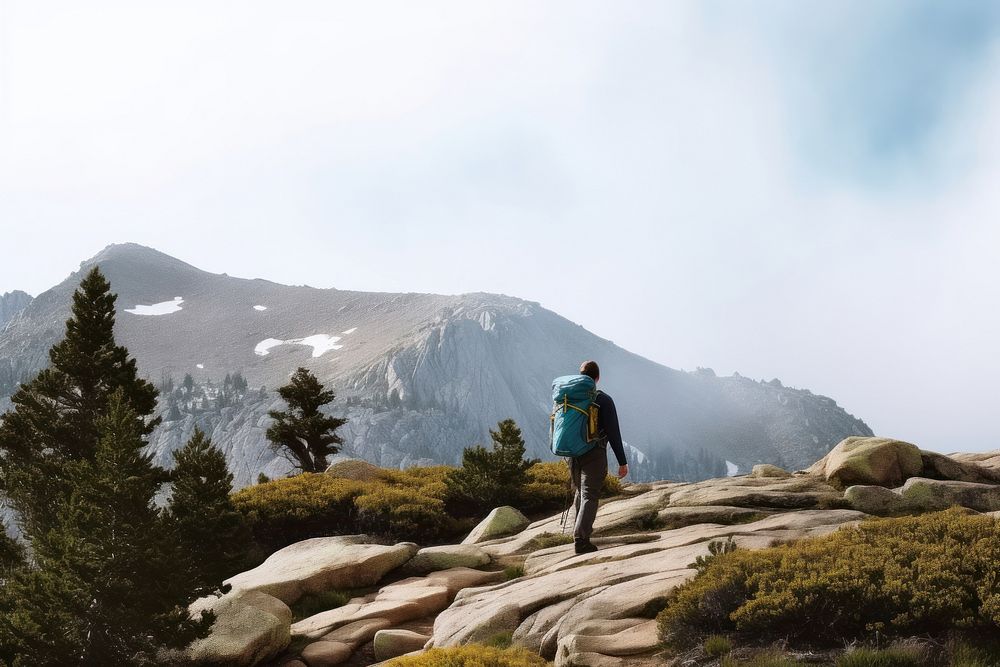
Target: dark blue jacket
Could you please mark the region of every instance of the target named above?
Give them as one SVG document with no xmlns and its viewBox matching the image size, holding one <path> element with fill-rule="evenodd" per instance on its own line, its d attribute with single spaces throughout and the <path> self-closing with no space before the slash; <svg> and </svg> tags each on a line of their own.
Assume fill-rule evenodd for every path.
<svg viewBox="0 0 1000 667">
<path fill-rule="evenodd" d="M 598 391 L 595 401 L 599 407 L 598 430 L 603 433 L 607 442 L 615 453 L 619 466 L 627 466 L 616 409 L 613 399 L 602 391 Z"/>
</svg>

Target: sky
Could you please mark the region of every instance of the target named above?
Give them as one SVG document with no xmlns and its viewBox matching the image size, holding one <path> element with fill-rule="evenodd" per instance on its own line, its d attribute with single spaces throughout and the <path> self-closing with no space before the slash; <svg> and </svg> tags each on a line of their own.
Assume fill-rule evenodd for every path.
<svg viewBox="0 0 1000 667">
<path fill-rule="evenodd" d="M 111 242 L 146 244 L 207 270 L 286 283 L 373 291 L 500 292 L 538 302 L 626 348 L 670 367 L 771 379 L 831 396 L 879 433 L 941 451 L 1000 449 L 1000 354 L 1000 4 L 984 2 L 859 1 L 485 2 L 40 2 L 0 0 L 0 291 L 43 292 Z"/>
</svg>

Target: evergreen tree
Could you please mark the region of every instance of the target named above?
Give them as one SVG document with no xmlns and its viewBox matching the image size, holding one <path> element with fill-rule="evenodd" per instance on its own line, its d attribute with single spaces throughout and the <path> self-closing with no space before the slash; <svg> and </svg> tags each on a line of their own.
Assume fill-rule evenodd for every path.
<svg viewBox="0 0 1000 667">
<path fill-rule="evenodd" d="M 92 460 L 78 459 L 67 466 L 70 497 L 58 507 L 52 529 L 32 537 L 33 567 L 19 569 L 5 588 L 0 619 L 0 656 L 20 655 L 24 665 L 158 665 L 157 652 L 166 647 L 181 648 L 208 629 L 211 619 L 195 623 L 188 616 L 186 606 L 195 598 L 185 577 L 185 561 L 170 527 L 152 501 L 166 475 L 144 451 L 143 425 L 128 402 L 124 389 L 117 389 L 106 405 L 107 414 L 97 420 L 98 441 Z"/>
<path fill-rule="evenodd" d="M 270 411 L 269 416 L 275 421 L 267 430 L 266 435 L 274 449 L 289 458 L 295 467 L 305 472 L 322 472 L 328 467 L 327 458 L 337 452 L 343 440 L 335 431 L 348 420 L 329 416 L 320 412 L 320 408 L 334 400 L 335 393 L 326 389 L 310 371 L 301 367 L 296 370 L 288 384 L 278 389 L 278 393 L 288 405 L 288 411 Z"/>
<path fill-rule="evenodd" d="M 138 377 L 135 360 L 129 357 L 127 348 L 116 345 L 113 334 L 116 296 L 110 292 L 110 285 L 96 266 L 86 276 L 73 296 L 72 315 L 66 323 L 66 337 L 50 349 L 50 366 L 18 389 L 11 399 L 13 408 L 0 423 L 0 489 L 5 493 L 28 535 L 44 533 L 52 524 L 59 499 L 68 497 L 68 465 L 76 461 L 92 461 L 98 443 L 97 424 L 106 412 L 110 395 L 119 388 L 133 409 L 136 428 L 141 436 L 150 433 L 160 420 L 144 421 L 155 409 L 157 391 L 152 384 Z"/>
<path fill-rule="evenodd" d="M 220 590 L 223 580 L 239 571 L 244 562 L 249 543 L 249 529 L 242 514 L 235 509 L 230 499 L 233 477 L 229 471 L 223 454 L 200 429 L 196 428 L 190 440 L 173 454 L 176 465 L 172 473 L 172 493 L 166 516 L 176 535 L 184 555 L 185 577 L 199 595 L 207 595 Z"/>
<path fill-rule="evenodd" d="M 492 450 L 479 445 L 464 450 L 462 467 L 448 473 L 446 481 L 450 503 L 455 510 L 462 514 L 472 514 L 504 505 L 520 503 L 524 486 L 528 480 L 527 471 L 538 460 L 525 460 L 525 444 L 520 430 L 513 419 L 499 421 L 497 431 L 490 430 Z"/>
<path fill-rule="evenodd" d="M 24 550 L 21 544 L 8 535 L 3 525 L 0 523 L 0 588 L 7 579 L 9 579 L 14 572 L 25 564 L 25 557 Z"/>
</svg>

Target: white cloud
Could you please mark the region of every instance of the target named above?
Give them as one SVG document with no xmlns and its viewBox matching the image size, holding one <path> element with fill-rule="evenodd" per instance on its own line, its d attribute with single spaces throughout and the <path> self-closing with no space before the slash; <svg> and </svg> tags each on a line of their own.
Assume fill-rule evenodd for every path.
<svg viewBox="0 0 1000 667">
<path fill-rule="evenodd" d="M 995 446 L 1000 435 L 986 398 L 1000 366 L 990 342 L 997 338 L 997 179 L 1000 133 L 995 53 L 976 69 L 913 161 L 897 165 L 892 187 L 816 176 L 823 160 L 801 152 L 802 132 L 816 132 L 814 93 L 832 90 L 824 76 L 796 67 L 794 44 L 759 20 L 694 3 L 369 3 L 93 5 L 8 2 L 0 100 L 0 214 L 5 242 L 20 250 L 0 267 L 0 289 L 43 290 L 108 243 L 129 240 L 151 245 L 206 269 L 291 283 L 371 290 L 456 292 L 486 290 L 532 298 L 634 351 L 676 367 L 713 366 L 823 391 L 882 431 L 942 449 Z M 581 293 L 559 283 L 558 266 L 591 252 L 595 286 Z M 835 70 L 852 45 L 838 40 L 824 63 Z"/>
</svg>

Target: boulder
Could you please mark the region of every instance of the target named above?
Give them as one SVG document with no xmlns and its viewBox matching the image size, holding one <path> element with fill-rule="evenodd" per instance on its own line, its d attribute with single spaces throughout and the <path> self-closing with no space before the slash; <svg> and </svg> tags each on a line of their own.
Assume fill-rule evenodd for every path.
<svg viewBox="0 0 1000 667">
<path fill-rule="evenodd" d="M 791 477 L 791 473 L 777 466 L 769 464 L 755 464 L 748 476 L 752 478 L 786 478 Z"/>
<path fill-rule="evenodd" d="M 328 466 L 325 472 L 329 476 L 337 478 L 358 481 L 370 481 L 378 479 L 383 475 L 383 471 L 380 467 L 363 460 L 354 458 L 346 458 L 335 462 Z"/>
<path fill-rule="evenodd" d="M 906 505 L 899 493 L 881 486 L 865 485 L 855 485 L 847 488 L 845 492 L 845 499 L 853 509 L 868 514 L 880 516 L 888 516 L 903 513 L 907 511 Z"/>
<path fill-rule="evenodd" d="M 491 563 L 491 557 L 482 549 L 472 544 L 462 544 L 460 545 L 447 545 L 423 548 L 408 562 L 402 568 L 406 573 L 420 574 L 459 567 L 475 568 Z"/>
<path fill-rule="evenodd" d="M 466 545 L 487 541 L 492 539 L 517 533 L 521 531 L 529 525 L 530 521 L 518 510 L 509 506 L 502 506 L 495 509 L 468 534 L 461 544 Z"/>
<path fill-rule="evenodd" d="M 291 636 L 317 640 L 341 627 L 357 621 L 374 618 L 384 618 L 394 625 L 425 616 L 427 610 L 416 602 L 383 600 L 374 602 L 353 602 L 334 609 L 324 611 L 292 624 L 291 629 Z"/>
<path fill-rule="evenodd" d="M 911 477 L 919 475 L 924 465 L 921 450 L 914 445 L 903 441 L 886 438 L 854 436 L 844 439 L 819 461 L 809 468 L 808 472 L 823 475 L 826 480 L 843 488 L 855 485 L 875 485 L 895 488 Z"/>
<path fill-rule="evenodd" d="M 988 512 L 1000 510 L 1000 486 L 988 484 L 946 480 L 934 480 L 914 477 L 908 480 L 899 491 L 906 506 L 913 511 L 931 511 L 945 509 L 956 504 L 980 512 Z"/>
<path fill-rule="evenodd" d="M 271 659 L 283 651 L 289 644 L 292 613 L 288 606 L 278 599 L 260 591 L 232 591 L 219 598 L 203 598 L 191 606 L 191 613 L 196 616 L 205 610 L 210 610 L 217 616 L 208 636 L 192 643 L 187 652 L 190 660 L 198 664 L 228 664 L 244 666 L 256 665 Z"/>
<path fill-rule="evenodd" d="M 892 490 L 874 486 L 850 486 L 845 493 L 845 497 L 855 509 L 871 514 L 883 516 L 906 513 L 914 513 L 943 510 L 955 505 L 981 512 L 988 512 L 1000 510 L 1000 485 L 983 484 L 950 480 L 940 480 L 912 477 L 900 488 Z"/>
<path fill-rule="evenodd" d="M 316 641 L 306 646 L 302 651 L 300 657 L 309 667 L 333 667 L 347 661 L 356 648 L 352 645 L 337 641 Z"/>
<path fill-rule="evenodd" d="M 963 461 L 935 452 L 922 451 L 923 467 L 919 476 L 925 478 L 980 483 L 1000 483 L 1000 471 L 991 469 L 973 461 Z"/>
<path fill-rule="evenodd" d="M 555 661 L 556 666 L 607 664 L 637 665 L 637 655 L 654 653 L 661 649 L 655 620 L 639 618 L 627 619 L 628 627 L 609 633 L 606 627 L 598 634 L 576 634 L 570 635 L 560 642 Z M 658 664 L 654 660 L 649 664 Z"/>
<path fill-rule="evenodd" d="M 949 455 L 950 458 L 968 463 L 972 463 L 995 472 L 1000 473 L 1000 450 L 993 450 L 993 451 L 969 453 L 954 453 Z"/>
<path fill-rule="evenodd" d="M 819 507 L 843 498 L 841 493 L 828 484 L 813 477 L 794 477 L 785 479 L 765 478 L 751 478 L 746 476 L 706 480 L 677 489 L 670 496 L 669 503 L 671 507 L 712 506 L 730 506 L 772 509 L 803 509 Z"/>
<path fill-rule="evenodd" d="M 373 544 L 367 536 L 339 536 L 315 538 L 296 543 L 274 553 L 256 568 L 236 575 L 225 582 L 235 591 L 258 590 L 272 595 L 289 605 L 305 594 L 323 592 L 339 588 L 358 588 L 375 584 L 387 573 L 410 560 L 417 551 L 417 546 L 408 542 L 390 546 Z"/>
<path fill-rule="evenodd" d="M 400 629 L 385 629 L 376 633 L 373 643 L 375 658 L 380 661 L 387 660 L 423 649 L 430 637 L 416 632 Z"/>
</svg>

